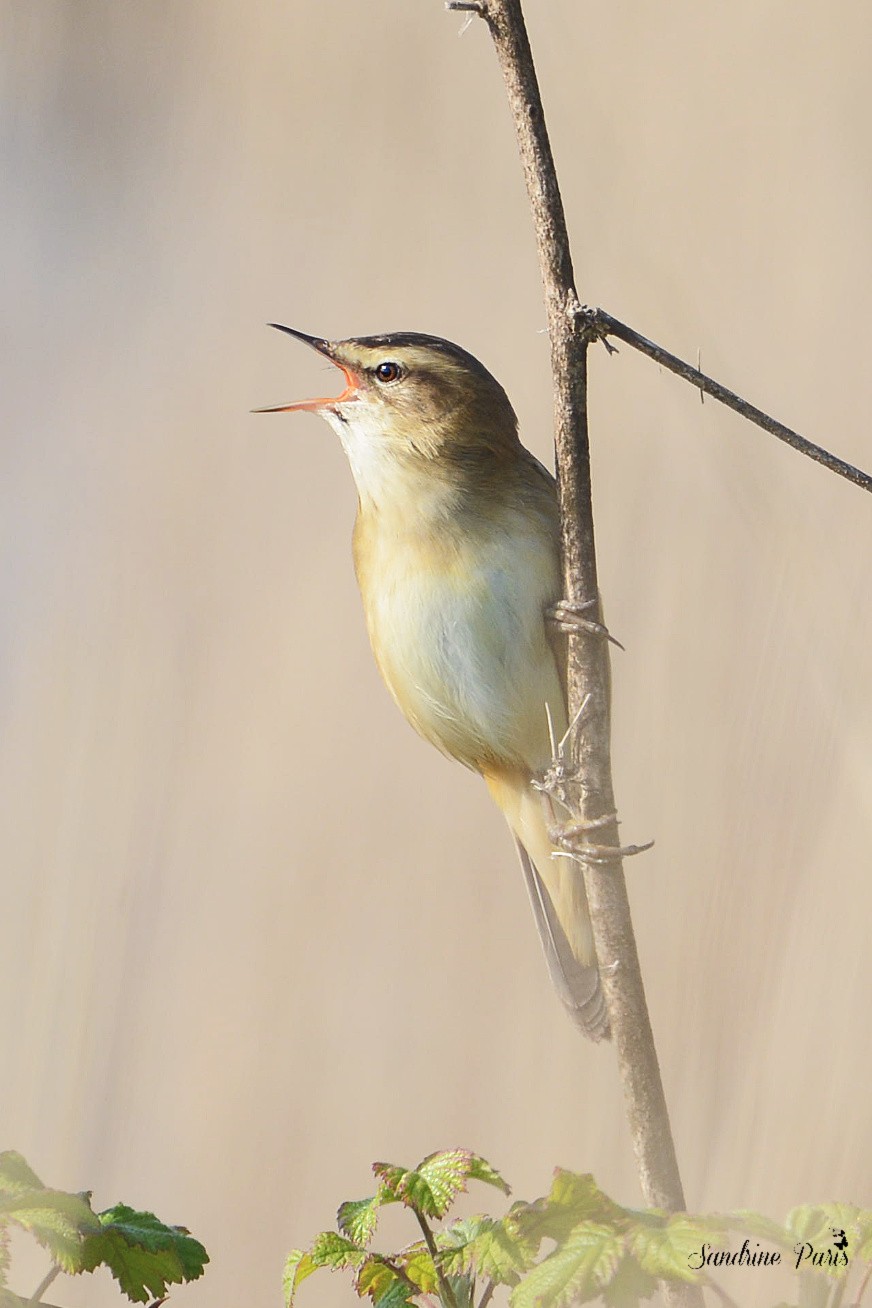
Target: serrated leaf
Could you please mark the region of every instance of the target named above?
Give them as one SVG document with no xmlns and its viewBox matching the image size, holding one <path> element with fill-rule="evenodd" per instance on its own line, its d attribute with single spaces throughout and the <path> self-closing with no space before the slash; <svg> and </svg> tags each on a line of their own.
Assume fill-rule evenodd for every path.
<svg viewBox="0 0 872 1308">
<path fill-rule="evenodd" d="M 26 1191 L 46 1189 L 44 1184 L 31 1168 L 21 1154 L 16 1151 L 11 1150 L 0 1152 L 0 1194 L 15 1194 Z"/>
<path fill-rule="evenodd" d="M 355 1279 L 355 1289 L 360 1297 L 369 1296 L 378 1308 L 402 1308 L 402 1305 L 411 1305 L 414 1301 L 412 1289 L 405 1281 L 402 1276 L 384 1257 L 374 1254 L 369 1254 L 361 1265 Z"/>
<path fill-rule="evenodd" d="M 378 1308 L 411 1308 L 414 1304 L 414 1299 L 409 1288 L 405 1286 L 401 1279 L 397 1279 L 387 1288 L 384 1294 L 374 1301 Z"/>
<path fill-rule="evenodd" d="M 297 1288 L 305 1279 L 316 1271 L 317 1267 L 308 1251 L 298 1250 L 290 1250 L 286 1260 L 283 1275 L 283 1288 L 285 1301 L 288 1306 L 292 1304 Z"/>
<path fill-rule="evenodd" d="M 431 1154 L 422 1161 L 416 1169 L 406 1169 L 389 1164 L 377 1163 L 373 1168 L 388 1195 L 427 1216 L 437 1219 L 444 1217 L 457 1195 L 466 1190 L 468 1180 L 477 1179 L 501 1189 L 505 1193 L 509 1192 L 507 1184 L 495 1169 L 484 1159 L 470 1151 L 460 1149 Z"/>
<path fill-rule="evenodd" d="M 697 1282 L 699 1269 L 691 1266 L 691 1256 L 699 1254 L 705 1243 L 723 1244 L 723 1233 L 716 1228 L 712 1229 L 706 1220 L 698 1221 L 680 1214 L 666 1220 L 662 1226 L 641 1222 L 637 1224 L 629 1238 L 629 1251 L 647 1273 L 656 1279 L 678 1279 L 689 1282 Z"/>
<path fill-rule="evenodd" d="M 801 1273 L 822 1275 L 831 1281 L 842 1279 L 846 1276 L 860 1238 L 859 1220 L 861 1210 L 854 1205 L 831 1203 L 820 1205 L 803 1205 L 792 1210 L 787 1219 L 787 1228 L 795 1237 L 794 1249 L 797 1255 L 804 1253 L 799 1269 Z M 843 1249 L 835 1245 L 837 1233 L 846 1235 L 847 1248 Z M 812 1295 L 817 1291 L 808 1290 L 807 1294 Z"/>
<path fill-rule="evenodd" d="M 73 1273 L 79 1271 L 86 1236 L 100 1230 L 100 1222 L 83 1196 L 44 1188 L 34 1190 L 9 1191 L 0 1197 L 0 1218 L 13 1221 L 31 1234 L 50 1254 L 53 1260 L 65 1271 Z"/>
<path fill-rule="evenodd" d="M 593 1222 L 577 1227 L 566 1242 L 524 1276 L 512 1292 L 510 1300 L 512 1308 L 567 1308 L 569 1304 L 586 1302 L 600 1295 L 613 1277 L 623 1253 L 623 1239 L 610 1228 Z"/>
<path fill-rule="evenodd" d="M 641 1302 L 650 1298 L 657 1288 L 657 1282 L 649 1273 L 644 1270 L 634 1258 L 625 1255 L 619 1264 L 614 1276 L 605 1289 L 603 1295 L 604 1308 L 636 1308 Z"/>
<path fill-rule="evenodd" d="M 515 1285 L 521 1274 L 533 1265 L 538 1246 L 521 1237 L 512 1229 L 507 1229 L 503 1222 L 480 1216 L 464 1219 L 454 1224 L 439 1235 L 440 1264 L 447 1273 L 464 1274 L 487 1278 L 498 1284 Z"/>
<path fill-rule="evenodd" d="M 347 1201 L 340 1205 L 337 1215 L 337 1224 L 340 1230 L 357 1244 L 368 1245 L 376 1229 L 378 1218 L 378 1211 L 384 1201 L 381 1188 L 375 1195 L 366 1199 L 354 1201 Z"/>
<path fill-rule="evenodd" d="M 789 1213 L 786 1222 L 787 1229 L 794 1242 L 806 1242 L 830 1245 L 832 1237 L 832 1228 L 848 1230 L 855 1224 L 860 1213 L 860 1209 L 853 1205 L 835 1203 L 822 1205 L 802 1205 L 795 1208 Z"/>
<path fill-rule="evenodd" d="M 395 1260 L 403 1269 L 406 1275 L 422 1294 L 430 1294 L 436 1291 L 438 1287 L 438 1276 L 429 1250 L 420 1242 L 397 1256 Z"/>
<path fill-rule="evenodd" d="M 335 1270 L 359 1267 L 366 1256 L 366 1250 L 355 1242 L 336 1232 L 328 1231 L 318 1235 L 313 1243 L 310 1253 L 313 1263 L 317 1266 L 325 1266 Z"/>
<path fill-rule="evenodd" d="M 106 1265 L 126 1296 L 136 1303 L 165 1297 L 167 1286 L 197 1279 L 202 1275 L 208 1256 L 203 1246 L 182 1227 L 168 1226 L 150 1212 L 137 1211 L 124 1204 L 119 1204 L 98 1214 L 101 1231 L 86 1238 L 78 1271 L 92 1271 L 101 1264 Z"/>
<path fill-rule="evenodd" d="M 511 1188 L 500 1173 L 482 1157 L 469 1152 L 468 1179 L 477 1180 L 498 1189 L 507 1196 L 511 1193 Z"/>
<path fill-rule="evenodd" d="M 566 1239 L 575 1227 L 586 1222 L 599 1222 L 621 1230 L 630 1220 L 629 1212 L 613 1201 L 600 1189 L 591 1174 L 578 1174 L 557 1168 L 549 1195 L 530 1204 L 515 1204 L 504 1220 L 508 1230 L 515 1230 L 527 1240 L 539 1242 L 544 1238 L 550 1238 L 560 1242 Z"/>
</svg>

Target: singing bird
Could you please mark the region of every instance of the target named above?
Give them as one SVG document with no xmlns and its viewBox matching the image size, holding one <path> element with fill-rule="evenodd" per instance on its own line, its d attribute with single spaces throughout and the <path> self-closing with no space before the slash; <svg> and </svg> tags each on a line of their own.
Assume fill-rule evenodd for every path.
<svg viewBox="0 0 872 1308">
<path fill-rule="evenodd" d="M 481 775 L 514 835 L 548 967 L 560 998 L 579 1027 L 594 1040 L 609 1035 L 581 868 L 559 853 L 552 839 L 555 816 L 535 783 L 552 760 L 552 731 L 558 738 L 566 731 L 567 713 L 559 635 L 547 616 L 561 596 L 558 506 L 554 478 L 519 441 L 517 419 L 503 387 L 473 355 L 440 337 L 406 332 L 329 342 L 277 324 L 269 324 L 311 346 L 345 373 L 342 394 L 268 408 L 257 412 L 309 411 L 322 415 L 339 436 L 355 480 L 359 502 L 353 537 L 354 563 L 374 658 L 391 695 L 416 731 L 443 752 Z"/>
</svg>

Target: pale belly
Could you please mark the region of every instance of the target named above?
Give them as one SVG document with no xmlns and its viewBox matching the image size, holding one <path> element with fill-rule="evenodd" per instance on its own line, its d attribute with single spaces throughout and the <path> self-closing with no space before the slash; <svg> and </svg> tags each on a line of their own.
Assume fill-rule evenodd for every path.
<svg viewBox="0 0 872 1308">
<path fill-rule="evenodd" d="M 455 553 L 439 567 L 423 563 L 419 549 L 411 545 L 376 551 L 366 575 L 360 578 L 370 637 L 377 663 L 395 700 L 416 730 L 447 754 L 484 773 L 512 767 L 534 772 L 546 766 L 550 756 L 547 703 L 556 729 L 562 733 L 566 710 L 554 657 L 546 632 L 544 610 L 559 592 L 556 560 L 539 539 L 529 542 L 514 541 L 506 565 L 496 557 L 496 546 L 477 544 L 472 562 Z"/>
</svg>

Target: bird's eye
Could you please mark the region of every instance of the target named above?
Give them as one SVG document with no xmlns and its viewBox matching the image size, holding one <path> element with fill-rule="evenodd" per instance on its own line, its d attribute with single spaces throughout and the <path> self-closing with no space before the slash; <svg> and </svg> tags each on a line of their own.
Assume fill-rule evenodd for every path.
<svg viewBox="0 0 872 1308">
<path fill-rule="evenodd" d="M 402 375 L 402 368 L 398 363 L 391 361 L 386 361 L 379 364 L 375 369 L 375 375 L 380 382 L 385 383 L 389 383 L 397 381 Z"/>
</svg>

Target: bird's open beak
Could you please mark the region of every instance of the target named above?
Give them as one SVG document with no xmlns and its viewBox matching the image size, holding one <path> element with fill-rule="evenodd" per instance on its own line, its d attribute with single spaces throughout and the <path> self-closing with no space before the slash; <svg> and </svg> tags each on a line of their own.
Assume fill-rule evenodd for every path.
<svg viewBox="0 0 872 1308">
<path fill-rule="evenodd" d="M 276 323 L 267 324 L 302 341 L 331 361 L 344 372 L 347 385 L 345 390 L 338 396 L 320 397 L 284 405 L 254 409 L 253 413 L 265 413 L 295 411 L 317 411 L 322 408 L 350 399 L 357 389 L 359 382 L 350 369 L 335 358 L 331 342 Z"/>
</svg>

